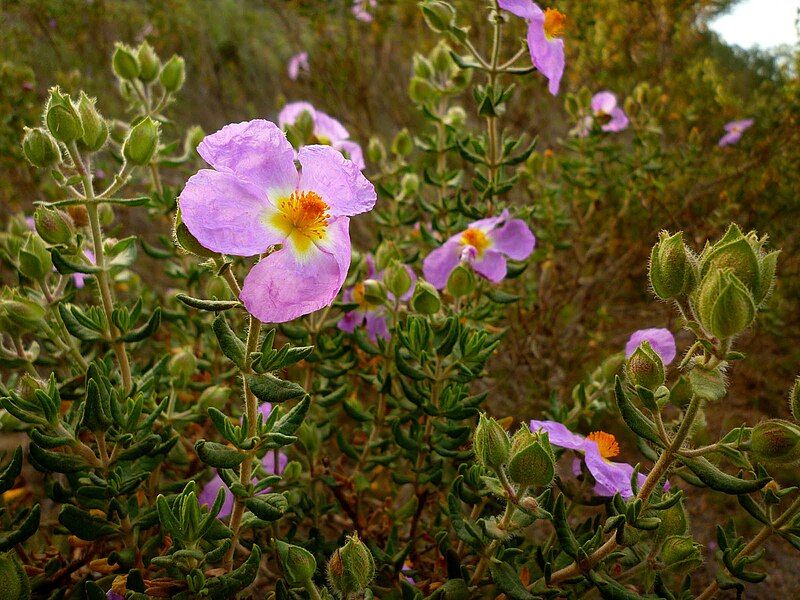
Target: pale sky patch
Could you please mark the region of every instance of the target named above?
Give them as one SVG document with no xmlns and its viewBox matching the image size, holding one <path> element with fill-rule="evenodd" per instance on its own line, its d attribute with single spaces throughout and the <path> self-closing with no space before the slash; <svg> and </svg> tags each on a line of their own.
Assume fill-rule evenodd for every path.
<svg viewBox="0 0 800 600">
<path fill-rule="evenodd" d="M 720 17 L 709 23 L 709 28 L 717 33 L 727 44 L 750 48 L 756 46 L 766 50 L 781 45 L 798 43 L 798 34 L 796 26 L 797 12 L 800 7 L 800 0 L 743 0 L 727 14 Z"/>
</svg>

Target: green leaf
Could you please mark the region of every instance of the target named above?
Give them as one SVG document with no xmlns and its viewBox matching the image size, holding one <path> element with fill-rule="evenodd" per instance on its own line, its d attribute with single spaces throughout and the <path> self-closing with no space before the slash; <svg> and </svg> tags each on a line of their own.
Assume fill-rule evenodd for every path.
<svg viewBox="0 0 800 600">
<path fill-rule="evenodd" d="M 632 431 L 641 437 L 648 440 L 663 448 L 663 443 L 657 433 L 655 424 L 640 411 L 630 400 L 625 391 L 620 377 L 616 375 L 614 392 L 617 406 L 624 421 Z"/>
<path fill-rule="evenodd" d="M 280 518 L 288 509 L 288 502 L 282 494 L 274 493 L 269 493 L 252 497 L 245 500 L 245 505 L 255 516 L 264 521 L 268 522 L 272 522 Z"/>
<path fill-rule="evenodd" d="M 19 445 L 15 450 L 9 463 L 0 474 L 0 494 L 4 493 L 13 487 L 16 479 L 19 475 L 21 471 L 22 459 L 22 449 Z"/>
<path fill-rule="evenodd" d="M 86 469 L 88 465 L 82 457 L 75 455 L 48 451 L 41 448 L 32 442 L 29 449 L 31 459 L 34 465 L 37 469 L 62 473 L 74 473 Z"/>
<path fill-rule="evenodd" d="M 245 367 L 246 353 L 245 343 L 234 333 L 228 324 L 224 316 L 220 314 L 215 319 L 213 323 L 213 330 L 217 338 L 223 353 L 236 365 L 241 369 Z"/>
<path fill-rule="evenodd" d="M 279 403 L 305 395 L 305 390 L 297 383 L 281 379 L 271 374 L 266 373 L 264 374 L 247 376 L 247 382 L 250 389 L 257 398 L 262 402 Z"/>
<path fill-rule="evenodd" d="M 126 333 L 120 337 L 120 340 L 124 342 L 139 342 L 153 335 L 160 325 L 161 319 L 161 307 L 156 307 L 147 322 L 142 326 Z"/>
<path fill-rule="evenodd" d="M 288 436 L 293 435 L 298 428 L 302 423 L 307 413 L 311 403 L 311 397 L 307 395 L 299 402 L 286 414 L 277 421 L 271 431 L 271 433 L 277 433 Z"/>
<path fill-rule="evenodd" d="M 513 600 L 536 600 L 541 597 L 529 593 L 522 583 L 513 567 L 507 563 L 492 559 L 489 567 L 492 579 L 500 591 L 504 592 L 507 597 Z"/>
<path fill-rule="evenodd" d="M 199 458 L 207 465 L 217 468 L 232 468 L 237 466 L 243 462 L 247 456 L 237 450 L 216 442 L 210 442 L 203 440 L 198 440 L 195 445 L 195 450 Z"/>
<path fill-rule="evenodd" d="M 771 480 L 769 477 L 752 480 L 747 480 L 727 474 L 719 469 L 704 457 L 690 458 L 678 455 L 679 460 L 687 467 L 706 485 L 714 490 L 733 495 L 749 494 L 761 489 Z"/>
<path fill-rule="evenodd" d="M 23 542 L 35 534 L 38 530 L 40 523 L 41 511 L 40 506 L 37 502 L 33 507 L 22 523 L 15 529 L 9 532 L 6 532 L 0 535 L 0 552 L 5 552 L 10 550 L 15 546 Z"/>
<path fill-rule="evenodd" d="M 59 522 L 73 534 L 80 539 L 90 541 L 118 534 L 118 529 L 104 518 L 97 517 L 71 504 L 64 504 L 60 512 L 58 518 Z"/>
<path fill-rule="evenodd" d="M 237 300 L 208 300 L 191 297 L 185 294 L 179 293 L 175 297 L 185 305 L 195 309 L 213 312 L 218 312 L 240 307 L 241 303 Z"/>
</svg>

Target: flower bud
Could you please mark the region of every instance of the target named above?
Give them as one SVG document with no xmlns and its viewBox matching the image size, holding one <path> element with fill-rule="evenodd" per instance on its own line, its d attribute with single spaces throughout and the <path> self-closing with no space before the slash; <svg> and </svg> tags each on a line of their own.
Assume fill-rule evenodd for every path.
<svg viewBox="0 0 800 600">
<path fill-rule="evenodd" d="M 51 88 L 49 98 L 45 110 L 45 121 L 47 128 L 56 140 L 68 144 L 81 138 L 83 134 L 81 119 L 69 96 L 61 92 L 60 87 Z"/>
<path fill-rule="evenodd" d="M 430 315 L 437 313 L 441 307 L 441 302 L 438 291 L 429 283 L 425 281 L 419 281 L 416 286 L 414 294 L 412 298 L 412 307 L 418 313 Z"/>
<path fill-rule="evenodd" d="M 0 330 L 14 336 L 38 330 L 43 322 L 45 315 L 45 309 L 37 303 L 5 290 L 0 301 Z"/>
<path fill-rule="evenodd" d="M 197 364 L 196 358 L 193 352 L 189 349 L 183 348 L 173 355 L 168 364 L 168 371 L 171 377 L 183 383 L 187 382 L 196 370 Z"/>
<path fill-rule="evenodd" d="M 418 53 L 415 53 L 412 60 L 413 68 L 413 73 L 414 75 L 423 79 L 429 79 L 433 74 L 433 67 L 430 61 L 424 56 Z"/>
<path fill-rule="evenodd" d="M 463 127 L 465 125 L 467 118 L 467 112 L 460 106 L 451 106 L 445 115 L 444 120 L 445 124 L 456 129 Z"/>
<path fill-rule="evenodd" d="M 451 48 L 446 42 L 440 41 L 433 50 L 430 55 L 431 64 L 438 75 L 448 76 L 453 70 L 457 68 L 451 54 Z"/>
<path fill-rule="evenodd" d="M 418 176 L 414 173 L 406 173 L 401 179 L 401 189 L 404 196 L 411 196 L 417 193 L 419 189 L 420 185 L 420 180 Z"/>
<path fill-rule="evenodd" d="M 664 384 L 665 380 L 665 371 L 662 359 L 652 348 L 648 341 L 644 341 L 637 348 L 626 363 L 625 370 L 628 381 L 633 387 L 640 386 L 653 391 Z"/>
<path fill-rule="evenodd" d="M 800 423 L 800 376 L 795 381 L 793 386 L 790 392 L 789 399 L 790 410 L 795 422 Z"/>
<path fill-rule="evenodd" d="M 152 82 L 159 74 L 161 67 L 160 60 L 152 47 L 147 41 L 143 41 L 138 48 L 137 53 L 137 59 L 140 67 L 140 71 L 138 77 L 142 82 L 147 83 Z"/>
<path fill-rule="evenodd" d="M 455 24 L 455 18 L 456 14 L 455 10 L 449 3 L 438 0 L 430 0 L 421 4 L 421 10 L 426 21 L 431 30 L 437 33 L 448 32 Z"/>
<path fill-rule="evenodd" d="M 131 80 L 135 79 L 139 76 L 141 68 L 138 60 L 132 48 L 126 45 L 120 43 L 116 43 L 114 52 L 112 58 L 112 67 L 115 74 L 122 80 Z"/>
<path fill-rule="evenodd" d="M 373 279 L 368 279 L 363 282 L 364 301 L 370 305 L 381 305 L 385 303 L 387 299 L 387 291 L 385 285 L 380 281 Z"/>
<path fill-rule="evenodd" d="M 695 280 L 693 257 L 683 243 L 683 233 L 679 232 L 671 236 L 665 230 L 659 234 L 659 241 L 652 249 L 649 268 L 650 283 L 656 296 L 664 300 L 676 298 L 688 293 Z"/>
<path fill-rule="evenodd" d="M 800 427 L 788 421 L 777 419 L 773 419 L 761 423 L 755 426 L 752 431 L 750 449 L 752 456 L 768 465 L 792 465 L 800 461 Z"/>
<path fill-rule="evenodd" d="M 373 163 L 379 164 L 385 160 L 386 156 L 386 150 L 380 139 L 376 137 L 371 137 L 368 144 L 366 155 L 368 160 Z"/>
<path fill-rule="evenodd" d="M 714 269 L 721 270 L 729 270 L 754 296 L 759 289 L 760 271 L 757 248 L 750 239 L 744 235 L 736 224 L 731 224 L 725 235 L 703 255 L 703 275 Z"/>
<path fill-rule="evenodd" d="M 15 552 L 9 552 L 0 554 L 0 597 L 4 599 L 13 600 L 27 600 L 30 598 L 31 590 L 28 576 L 16 556 Z"/>
<path fill-rule="evenodd" d="M 547 437 L 531 433 L 527 426 L 522 426 L 515 434 L 511 440 L 510 457 L 507 469 L 507 474 L 513 482 L 523 486 L 548 485 L 554 477 L 554 456 L 548 442 Z"/>
<path fill-rule="evenodd" d="M 44 279 L 53 269 L 52 258 L 43 241 L 38 235 L 33 234 L 29 234 L 19 253 L 19 271 L 27 278 L 37 281 Z"/>
<path fill-rule="evenodd" d="M 481 414 L 473 438 L 473 450 L 478 461 L 487 468 L 499 468 L 509 460 L 511 442 L 506 432 L 494 418 L 487 418 L 485 414 Z"/>
<path fill-rule="evenodd" d="M 394 259 L 387 268 L 384 273 L 383 279 L 388 291 L 396 298 L 401 298 L 407 294 L 412 288 L 414 281 L 409 273 L 409 268 L 398 260 Z"/>
<path fill-rule="evenodd" d="M 222 410 L 230 396 L 230 389 L 224 386 L 219 386 L 216 385 L 205 388 L 198 399 L 198 403 L 201 409 L 206 410 L 211 407 L 212 407 Z"/>
<path fill-rule="evenodd" d="M 352 594 L 358 594 L 362 593 L 375 576 L 375 566 L 374 559 L 368 548 L 358 537 L 356 532 L 352 536 L 348 537 L 345 545 L 341 548 L 336 550 L 329 561 L 327 567 L 328 578 L 331 586 L 340 598 L 347 598 Z"/>
<path fill-rule="evenodd" d="M 702 547 L 694 541 L 691 537 L 681 536 L 672 536 L 666 539 L 661 549 L 660 558 L 667 568 L 684 571 L 689 571 L 702 563 Z"/>
<path fill-rule="evenodd" d="M 408 156 L 413 150 L 413 140 L 408 130 L 404 128 L 396 135 L 392 143 L 392 152 L 400 156 Z"/>
<path fill-rule="evenodd" d="M 437 96 L 437 91 L 429 81 L 416 76 L 411 78 L 408 89 L 409 96 L 416 104 L 423 104 L 435 100 Z"/>
<path fill-rule="evenodd" d="M 149 117 L 143 119 L 131 129 L 123 146 L 123 154 L 127 162 L 140 166 L 149 164 L 155 155 L 158 146 L 159 136 L 159 127 L 158 123 Z"/>
<path fill-rule="evenodd" d="M 71 219 L 68 214 L 61 211 L 43 207 L 38 207 L 34 214 L 34 221 L 37 233 L 45 241 L 50 244 L 66 244 L 71 240 L 74 232 Z"/>
<path fill-rule="evenodd" d="M 752 294 L 730 270 L 714 269 L 707 273 L 701 282 L 697 295 L 695 306 L 695 311 L 701 324 L 706 331 L 718 339 L 726 339 L 739 334 L 752 323 L 756 315 L 756 308 Z"/>
<path fill-rule="evenodd" d="M 102 147 L 108 138 L 109 134 L 108 125 L 95 107 L 96 100 L 87 96 L 83 91 L 81 94 L 78 104 L 78 110 L 83 128 L 83 135 L 81 139 L 85 147 L 91 151 L 97 151 Z"/>
<path fill-rule="evenodd" d="M 446 288 L 449 294 L 455 298 L 459 298 L 471 294 L 474 290 L 476 286 L 476 278 L 471 268 L 461 263 L 452 271 L 447 281 Z"/>
<path fill-rule="evenodd" d="M 34 166 L 38 168 L 47 168 L 52 167 L 60 163 L 62 159 L 61 151 L 56 141 L 44 128 L 26 129 L 22 145 L 24 154 L 27 160 Z"/>
<path fill-rule="evenodd" d="M 402 260 L 402 255 L 393 241 L 383 241 L 378 247 L 374 255 L 375 263 L 375 267 L 379 272 L 385 269 L 395 260 Z"/>
<path fill-rule="evenodd" d="M 174 54 L 164 65 L 161 71 L 160 78 L 160 82 L 166 91 L 172 94 L 176 93 L 183 87 L 185 80 L 185 62 L 183 58 Z"/>
<path fill-rule="evenodd" d="M 278 555 L 284 577 L 291 587 L 301 587 L 311 580 L 316 570 L 316 561 L 313 555 L 306 549 L 277 540 L 276 545 Z"/>
<path fill-rule="evenodd" d="M 206 135 L 203 129 L 198 124 L 190 127 L 186 134 L 184 142 L 184 154 L 187 155 L 195 151 Z"/>
<path fill-rule="evenodd" d="M 128 125 L 122 121 L 114 119 L 110 123 L 110 136 L 113 141 L 119 144 L 123 144 L 128 135 L 129 129 Z"/>
</svg>

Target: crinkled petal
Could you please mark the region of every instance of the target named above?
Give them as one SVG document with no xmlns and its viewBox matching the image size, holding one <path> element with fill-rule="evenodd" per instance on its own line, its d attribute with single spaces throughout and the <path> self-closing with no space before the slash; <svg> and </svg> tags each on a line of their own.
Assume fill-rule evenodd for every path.
<svg viewBox="0 0 800 600">
<path fill-rule="evenodd" d="M 350 216 L 371 210 L 374 206 L 377 198 L 374 186 L 366 179 L 357 166 L 332 147 L 320 145 L 312 145 L 301 148 L 297 155 L 302 167 L 299 189 L 306 191 L 314 191 L 330 206 L 329 211 L 332 216 Z"/>
<path fill-rule="evenodd" d="M 344 140 L 333 145 L 342 152 L 346 152 L 349 158 L 360 170 L 364 170 L 366 166 L 362 149 L 360 145 L 356 142 L 348 140 Z"/>
<path fill-rule="evenodd" d="M 530 430 L 535 433 L 539 430 L 543 430 L 547 432 L 551 444 L 561 447 L 583 452 L 590 443 L 596 445 L 582 436 L 571 432 L 564 424 L 554 421 L 548 421 L 530 420 Z"/>
<path fill-rule="evenodd" d="M 628 127 L 629 120 L 626 114 L 622 108 L 616 107 L 610 112 L 611 120 L 607 123 L 601 126 L 601 130 L 608 132 L 618 132 L 622 131 Z"/>
<path fill-rule="evenodd" d="M 648 328 L 634 332 L 629 339 L 625 346 L 626 357 L 630 357 L 642 342 L 648 341 L 653 349 L 661 358 L 665 365 L 670 364 L 674 359 L 676 355 L 676 344 L 674 336 L 668 329 L 662 328 Z"/>
<path fill-rule="evenodd" d="M 265 251 L 270 245 L 283 242 L 285 235 L 266 226 L 264 217 L 274 210 L 265 193 L 252 184 L 239 179 L 233 173 L 203 169 L 189 179 L 179 197 L 179 204 L 183 221 L 189 230 L 202 246 L 216 252 L 240 256 L 252 256 Z"/>
<path fill-rule="evenodd" d="M 596 114 L 605 114 L 610 115 L 617 106 L 617 98 L 611 91 L 601 91 L 594 95 L 591 100 L 591 110 Z"/>
<path fill-rule="evenodd" d="M 630 481 L 633 471 L 633 467 L 627 463 L 611 462 L 602 457 L 595 442 L 590 441 L 585 450 L 585 460 L 587 467 L 597 483 L 596 490 L 602 490 L 604 494 L 612 496 L 618 492 L 626 499 L 633 496 Z"/>
<path fill-rule="evenodd" d="M 544 30 L 544 13 L 536 15 L 530 20 L 527 35 L 527 40 L 533 64 L 548 80 L 549 84 L 548 89 L 552 95 L 557 95 L 565 66 L 564 43 L 561 38 L 548 39 Z"/>
<path fill-rule="evenodd" d="M 528 226 L 526 222 L 520 219 L 512 219 L 504 222 L 490 231 L 488 234 L 493 243 L 493 249 L 500 251 L 513 260 L 522 260 L 528 257 L 533 251 L 536 241 L 535 237 Z"/>
<path fill-rule="evenodd" d="M 366 319 L 365 317 L 367 331 L 370 338 L 373 342 L 379 337 L 386 340 L 390 339 L 391 336 L 389 332 L 387 322 L 385 317 L 376 311 L 371 311 L 366 313 Z"/>
<path fill-rule="evenodd" d="M 297 182 L 297 173 L 294 164 L 294 150 L 281 129 L 273 123 L 262 119 L 227 125 L 217 132 L 206 137 L 197 148 L 198 153 L 217 170 L 234 174 L 238 178 L 253 184 L 261 190 L 275 194 L 288 193 L 294 190 Z"/>
<path fill-rule="evenodd" d="M 507 271 L 507 262 L 505 257 L 502 253 L 492 249 L 487 249 L 480 258 L 471 261 L 473 268 L 477 273 L 494 283 L 498 283 L 505 278 Z"/>
<path fill-rule="evenodd" d="M 499 0 L 498 4 L 500 8 L 509 12 L 517 16 L 527 20 L 533 19 L 536 15 L 542 12 L 536 4 L 531 0 Z"/>
<path fill-rule="evenodd" d="M 278 125 L 283 128 L 294 124 L 303 112 L 308 112 L 313 120 L 316 115 L 316 109 L 308 102 L 299 101 L 286 104 L 279 113 L 278 118 Z"/>
<path fill-rule="evenodd" d="M 326 138 L 332 143 L 343 141 L 350 137 L 349 133 L 345 127 L 337 120 L 324 112 L 317 110 L 314 119 L 314 134 L 319 138 Z"/>
<path fill-rule="evenodd" d="M 460 261 L 461 251 L 461 246 L 458 236 L 455 236 L 427 255 L 423 262 L 423 274 L 425 279 L 437 289 L 443 289 L 446 285 L 451 272 L 456 268 Z"/>
<path fill-rule="evenodd" d="M 341 289 L 347 274 L 347 267 L 341 268 L 345 262 L 349 263 L 349 240 L 347 241 L 348 257 L 344 259 L 314 247 L 303 257 L 302 262 L 298 261 L 291 249 L 285 248 L 269 255 L 256 264 L 245 278 L 240 298 L 249 312 L 264 323 L 286 322 L 303 315 L 311 313 L 331 304 Z"/>
</svg>

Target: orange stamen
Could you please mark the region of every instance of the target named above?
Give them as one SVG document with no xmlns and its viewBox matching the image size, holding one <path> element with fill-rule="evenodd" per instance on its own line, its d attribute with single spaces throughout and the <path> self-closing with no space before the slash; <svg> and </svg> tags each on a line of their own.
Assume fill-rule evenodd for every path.
<svg viewBox="0 0 800 600">
<path fill-rule="evenodd" d="M 549 8 L 545 10 L 544 29 L 546 35 L 548 39 L 552 39 L 556 37 L 561 37 L 564 33 L 566 25 L 566 15 L 555 9 Z"/>
<path fill-rule="evenodd" d="M 619 455 L 619 446 L 614 435 L 601 431 L 597 431 L 590 433 L 586 438 L 595 442 L 602 457 L 606 459 Z"/>
<path fill-rule="evenodd" d="M 462 244 L 471 246 L 475 248 L 479 257 L 480 257 L 487 248 L 491 246 L 491 242 L 486 234 L 482 230 L 475 228 L 469 228 L 461 235 L 461 242 Z"/>
</svg>

